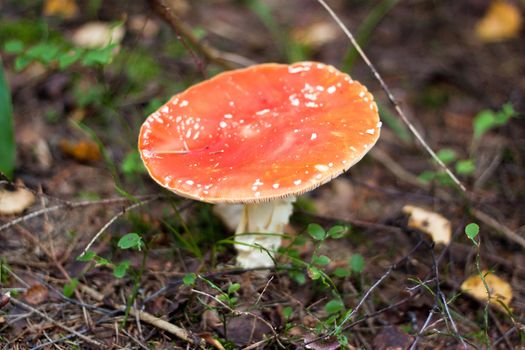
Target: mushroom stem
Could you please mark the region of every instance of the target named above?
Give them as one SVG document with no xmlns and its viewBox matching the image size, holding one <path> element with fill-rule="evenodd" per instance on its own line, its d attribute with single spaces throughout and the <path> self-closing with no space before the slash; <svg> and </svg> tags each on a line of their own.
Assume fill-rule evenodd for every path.
<svg viewBox="0 0 525 350">
<path fill-rule="evenodd" d="M 236 230 L 235 247 L 238 253 L 237 260 L 237 265 L 244 268 L 267 267 L 275 266 L 273 259 L 277 250 L 280 246 L 283 232 L 285 226 L 288 222 L 293 210 L 293 203 L 296 197 L 289 197 L 268 202 L 251 204 L 245 204 L 241 218 Z"/>
</svg>

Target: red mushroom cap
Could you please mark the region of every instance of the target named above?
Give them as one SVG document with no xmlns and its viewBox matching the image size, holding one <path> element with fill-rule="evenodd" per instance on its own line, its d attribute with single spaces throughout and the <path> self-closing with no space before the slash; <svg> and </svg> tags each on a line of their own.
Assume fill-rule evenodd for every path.
<svg viewBox="0 0 525 350">
<path fill-rule="evenodd" d="M 303 193 L 324 184 L 348 169 L 362 158 L 378 139 L 381 124 L 373 97 L 364 86 L 330 66 L 313 62 L 303 62 L 290 65 L 278 64 L 263 64 L 223 73 L 196 85 L 175 96 L 146 119 L 140 131 L 139 148 L 142 159 L 152 178 L 162 186 L 180 195 L 207 202 L 249 203 L 275 199 Z"/>
</svg>

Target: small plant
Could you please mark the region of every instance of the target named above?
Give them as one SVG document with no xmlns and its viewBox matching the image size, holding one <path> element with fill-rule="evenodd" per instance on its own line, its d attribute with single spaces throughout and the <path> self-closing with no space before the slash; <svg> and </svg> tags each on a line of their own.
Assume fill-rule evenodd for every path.
<svg viewBox="0 0 525 350">
<path fill-rule="evenodd" d="M 473 129 L 472 144 L 475 145 L 485 133 L 494 128 L 504 125 L 509 122 L 511 118 L 517 115 L 511 103 L 503 105 L 501 111 L 484 110 L 478 113 L 474 119 L 473 124 Z M 471 158 L 465 159 L 458 159 L 457 153 L 453 150 L 449 148 L 443 148 L 436 153 L 438 157 L 445 165 L 453 165 L 457 174 L 464 176 L 472 176 L 476 170 L 476 164 L 475 160 Z M 447 174 L 443 171 L 424 171 L 419 176 L 420 181 L 427 182 L 435 181 L 443 186 L 453 186 L 454 184 Z"/>
<path fill-rule="evenodd" d="M 20 71 L 24 69 L 33 62 L 38 62 L 46 66 L 62 70 L 69 68 L 73 64 L 78 63 L 86 67 L 90 67 L 109 64 L 113 58 L 116 44 L 110 44 L 101 48 L 86 49 L 72 46 L 68 44 L 54 41 L 42 41 L 34 45 L 28 46 L 20 40 L 15 39 L 6 42 L 4 46 L 4 51 L 8 53 L 16 55 L 14 66 L 16 71 Z"/>
<path fill-rule="evenodd" d="M 482 137 L 485 133 L 494 128 L 499 127 L 505 125 L 509 122 L 511 118 L 517 116 L 517 114 L 513 107 L 511 103 L 507 103 L 502 106 L 501 111 L 485 110 L 478 113 L 474 119 L 473 124 L 474 133 L 473 134 L 474 139 L 478 139 Z"/>
</svg>

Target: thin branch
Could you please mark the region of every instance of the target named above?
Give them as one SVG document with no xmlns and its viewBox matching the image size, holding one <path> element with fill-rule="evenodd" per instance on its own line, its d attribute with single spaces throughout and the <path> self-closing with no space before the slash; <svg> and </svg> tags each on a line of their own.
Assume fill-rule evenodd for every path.
<svg viewBox="0 0 525 350">
<path fill-rule="evenodd" d="M 336 14 L 327 4 L 324 0 L 317 0 L 325 9 L 349 39 L 351 43 L 369 68 L 376 79 L 380 84 L 397 113 L 423 147 L 464 193 L 466 193 L 466 188 L 452 172 L 437 156 L 421 135 L 409 120 L 386 84 L 376 69 L 362 49 L 356 40 L 353 35 Z"/>
<path fill-rule="evenodd" d="M 69 209 L 89 206 L 98 205 L 106 205 L 118 203 L 123 202 L 128 202 L 131 200 L 128 198 L 118 197 L 120 198 L 112 198 L 94 201 L 67 202 L 35 211 L 21 217 L 12 220 L 0 226 L 0 232 L 3 231 L 20 223 L 49 213 L 64 209 Z M 156 199 L 162 197 L 158 195 L 147 195 L 145 196 L 138 196 L 134 198 L 138 199 L 142 199 L 140 200 L 151 198 Z"/>
<path fill-rule="evenodd" d="M 236 61 L 239 61 L 239 56 L 230 54 L 229 53 L 225 54 L 201 41 L 194 35 L 191 29 L 183 22 L 164 4 L 162 0 L 148 0 L 150 5 L 157 15 L 161 17 L 173 30 L 177 35 L 182 44 L 186 46 L 185 39 L 208 60 L 225 69 L 232 69 L 236 68 L 227 58 L 235 57 Z M 197 63 L 198 67 L 202 70 L 202 63 L 195 55 L 193 51 L 188 47 L 186 47 L 190 52 Z"/>
</svg>

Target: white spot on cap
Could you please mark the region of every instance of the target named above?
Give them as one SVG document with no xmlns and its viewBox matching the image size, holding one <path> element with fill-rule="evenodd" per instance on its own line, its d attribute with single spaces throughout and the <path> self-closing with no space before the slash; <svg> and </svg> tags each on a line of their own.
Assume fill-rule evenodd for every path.
<svg viewBox="0 0 525 350">
<path fill-rule="evenodd" d="M 376 126 L 377 128 L 381 128 L 382 127 L 382 123 L 383 122 L 379 121 Z"/>
<path fill-rule="evenodd" d="M 188 105 L 190 103 L 186 100 L 183 100 L 179 105 L 180 107 L 184 107 Z"/>
<path fill-rule="evenodd" d="M 194 181 L 190 180 L 185 181 L 185 183 L 189 185 L 190 185 L 190 186 L 194 184 Z"/>
<path fill-rule="evenodd" d="M 329 164 L 328 162 L 328 167 L 333 167 L 334 164 L 331 162 Z"/>
<path fill-rule="evenodd" d="M 293 94 L 289 96 L 289 99 L 292 105 L 295 106 L 299 106 L 300 102 L 296 95 L 297 94 Z"/>
<path fill-rule="evenodd" d="M 365 93 L 366 92 L 362 91 L 359 93 L 359 97 L 361 98 L 365 97 Z"/>
<path fill-rule="evenodd" d="M 162 113 L 169 113 L 169 108 L 168 106 L 164 106 L 161 110 Z"/>
<path fill-rule="evenodd" d="M 280 185 L 277 183 L 276 183 L 271 186 L 275 189 L 278 189 Z"/>
<path fill-rule="evenodd" d="M 375 133 L 375 129 L 371 128 L 373 129 L 368 129 L 367 128 L 366 133 L 373 135 Z"/>
<path fill-rule="evenodd" d="M 222 120 L 219 124 L 220 127 L 222 128 L 226 128 L 227 127 L 227 123 L 223 121 Z"/>
<path fill-rule="evenodd" d="M 302 180 L 298 179 L 293 182 L 296 186 L 301 184 Z"/>
<path fill-rule="evenodd" d="M 293 74 L 305 71 L 309 71 L 310 69 L 310 67 L 309 66 L 299 65 L 301 66 L 289 67 L 288 69 L 289 73 Z"/>
<path fill-rule="evenodd" d="M 327 92 L 330 94 L 332 94 L 336 91 L 336 87 L 335 86 L 331 86 L 327 88 Z"/>
<path fill-rule="evenodd" d="M 354 151 L 354 152 L 358 150 L 353 146 L 348 147 L 353 151 Z"/>
<path fill-rule="evenodd" d="M 317 179 L 321 179 L 322 178 L 322 174 L 318 174 L 314 177 Z"/>
<path fill-rule="evenodd" d="M 233 118 L 233 115 L 231 114 L 225 114 L 224 117 L 225 119 L 229 119 Z"/>
<path fill-rule="evenodd" d="M 255 186 L 259 186 L 263 185 L 263 182 L 260 181 L 260 179 L 256 179 L 253 185 Z"/>
<path fill-rule="evenodd" d="M 177 116 L 176 120 L 175 120 L 178 124 L 182 119 L 182 117 L 181 116 Z"/>
<path fill-rule="evenodd" d="M 315 140 L 317 138 L 317 134 L 316 133 L 312 133 L 311 136 L 310 140 Z"/>
<path fill-rule="evenodd" d="M 314 166 L 315 168 L 316 169 L 321 172 L 325 172 L 329 170 L 329 167 L 325 165 L 321 164 L 318 164 Z"/>
<path fill-rule="evenodd" d="M 261 110 L 257 112 L 256 111 L 256 115 L 263 115 L 271 111 L 268 109 L 264 109 L 262 110 Z"/>
</svg>

